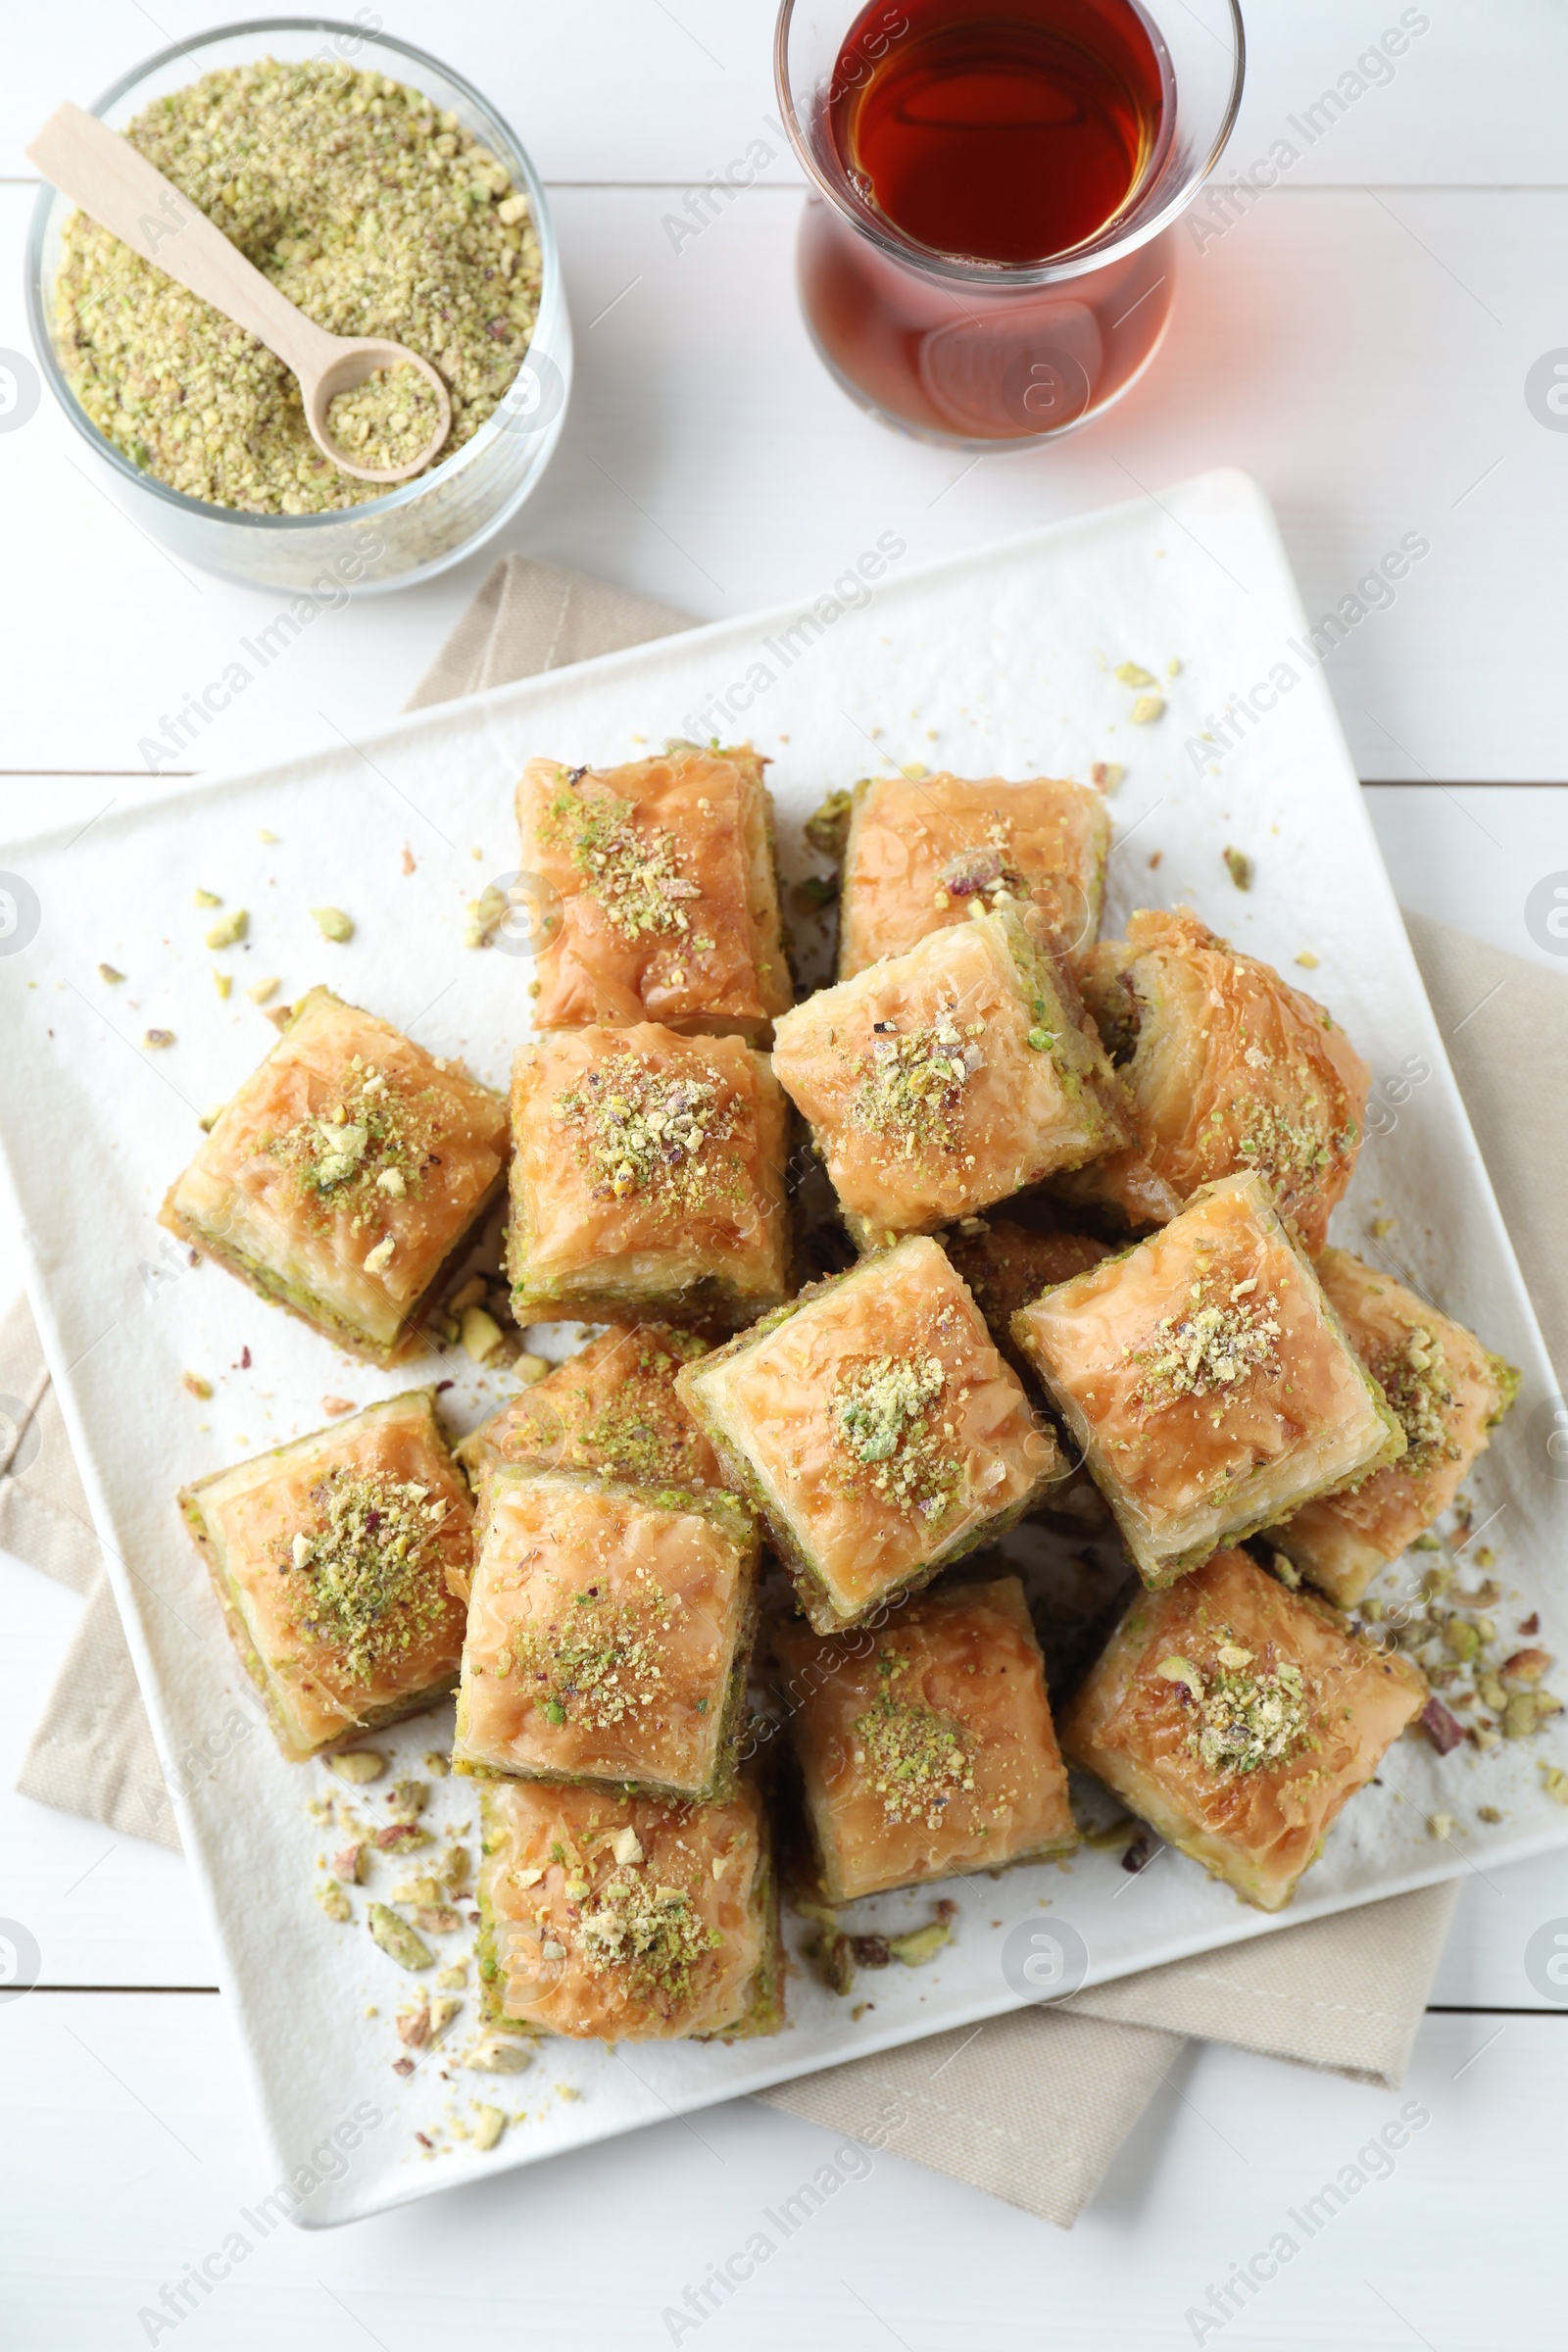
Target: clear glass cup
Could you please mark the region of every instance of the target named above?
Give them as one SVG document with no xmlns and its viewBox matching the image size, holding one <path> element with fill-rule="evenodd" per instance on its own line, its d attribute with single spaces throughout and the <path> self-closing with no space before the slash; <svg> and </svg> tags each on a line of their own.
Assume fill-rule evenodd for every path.
<svg viewBox="0 0 1568 2352">
<path fill-rule="evenodd" d="M 518 375 L 496 414 L 450 458 L 385 496 L 344 509 L 311 515 L 255 514 L 190 498 L 142 471 L 106 439 L 80 406 L 62 369 L 51 335 L 52 290 L 61 262 L 61 233 L 73 206 L 46 184 L 34 209 L 25 269 L 29 320 L 41 372 L 102 469 L 107 485 L 141 527 L 181 560 L 241 583 L 322 594 L 372 594 L 425 580 L 465 558 L 502 527 L 536 487 L 559 440 L 569 392 L 573 350 L 556 237 L 545 193 L 525 151 L 506 122 L 469 84 L 426 53 L 363 25 L 319 18 L 276 18 L 232 24 L 178 43 L 121 78 L 91 111 L 122 129 L 156 98 L 186 86 L 208 72 L 264 60 L 332 59 L 416 88 L 440 110 L 452 112 L 497 158 L 528 200 L 543 262 L 538 320 Z"/>
<path fill-rule="evenodd" d="M 1133 0 L 1159 63 L 1163 91 L 1160 129 L 1138 183 L 1102 230 L 1061 257 L 1021 265 L 983 262 L 935 251 L 905 234 L 853 184 L 829 128 L 829 105 L 842 91 L 834 76 L 868 72 L 909 20 L 896 3 L 881 10 L 860 38 L 867 55 L 845 60 L 845 39 L 865 10 L 842 0 L 782 0 L 775 37 L 775 75 L 782 118 L 810 181 L 798 240 L 799 288 L 806 321 L 825 366 L 854 401 L 897 427 L 922 438 L 978 451 L 1039 443 L 1090 419 L 1125 392 L 1152 361 L 1171 317 L 1177 268 L 1175 223 L 1214 169 L 1234 123 L 1245 76 L 1245 35 L 1237 0 Z"/>
</svg>

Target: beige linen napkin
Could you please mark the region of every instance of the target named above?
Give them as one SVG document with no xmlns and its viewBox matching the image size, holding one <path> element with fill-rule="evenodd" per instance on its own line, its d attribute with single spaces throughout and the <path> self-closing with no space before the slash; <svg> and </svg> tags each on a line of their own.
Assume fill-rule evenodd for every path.
<svg viewBox="0 0 1568 2352">
<path fill-rule="evenodd" d="M 1192 2035 L 1389 2085 L 1400 2079 L 1457 1892 L 1447 1885 L 1143 1973 L 1053 2006 L 1027 2010 L 833 2068 L 761 2094 L 768 2102 L 962 2180 L 1068 2227 Z M 24 1793 L 128 1833 L 177 1845 L 146 1720 L 31 1318 L 24 1302 L 0 1326 L 0 1544 L 89 1595 L 86 1609 L 18 1782 Z M 1568 1021 L 1558 977 L 1415 916 L 1406 918 L 1416 956 L 1555 1358 L 1568 1359 L 1568 1250 L 1543 1171 L 1558 1168 L 1568 1151 Z M 685 616 L 586 577 L 512 557 L 499 563 L 408 706 L 420 708 L 695 625 Z M 1504 1073 L 1527 1054 L 1537 1074 L 1537 1124 L 1526 1164 Z"/>
</svg>

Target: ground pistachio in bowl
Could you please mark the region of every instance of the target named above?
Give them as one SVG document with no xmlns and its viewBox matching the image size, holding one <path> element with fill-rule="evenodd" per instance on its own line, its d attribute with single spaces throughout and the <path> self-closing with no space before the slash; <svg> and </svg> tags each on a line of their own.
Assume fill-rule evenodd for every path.
<svg viewBox="0 0 1568 2352">
<path fill-rule="evenodd" d="M 269 60 L 215 72 L 148 106 L 124 135 L 315 322 L 335 334 L 393 338 L 433 363 L 450 391 L 453 426 L 440 458 L 463 446 L 491 416 L 517 374 L 537 318 L 543 263 L 528 205 L 495 156 L 414 88 L 335 62 Z M 62 368 L 84 412 L 115 448 L 170 488 L 216 506 L 267 514 L 305 514 L 353 506 L 386 494 L 384 486 L 342 474 L 310 438 L 296 377 L 269 350 L 79 212 L 67 222 L 51 320 Z M 392 445 L 413 429 L 382 389 L 364 404 L 365 440 L 345 414 L 344 448 Z"/>
</svg>

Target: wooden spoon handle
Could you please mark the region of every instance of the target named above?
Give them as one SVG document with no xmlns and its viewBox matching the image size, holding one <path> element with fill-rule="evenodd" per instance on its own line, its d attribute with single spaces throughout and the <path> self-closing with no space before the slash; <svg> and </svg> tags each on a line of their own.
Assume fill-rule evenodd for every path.
<svg viewBox="0 0 1568 2352">
<path fill-rule="evenodd" d="M 119 132 L 73 103 L 62 104 L 25 151 L 41 172 L 69 199 L 133 250 L 263 342 L 306 383 L 313 381 L 334 355 L 339 340 L 315 324 L 251 264 L 220 229 Z"/>
</svg>

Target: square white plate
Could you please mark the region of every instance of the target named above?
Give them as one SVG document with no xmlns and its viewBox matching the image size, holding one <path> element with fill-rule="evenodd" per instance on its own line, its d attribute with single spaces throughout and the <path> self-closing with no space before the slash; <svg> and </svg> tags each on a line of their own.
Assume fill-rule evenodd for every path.
<svg viewBox="0 0 1568 2352">
<path fill-rule="evenodd" d="M 6 1064 L 0 1144 L 31 1264 L 32 1296 L 278 2166 L 306 2225 L 330 2224 L 1014 2006 L 1032 1990 L 1017 1956 L 1044 1922 L 1066 1924 L 1031 1982 L 1054 1990 L 1053 1955 L 1084 1948 L 1091 1983 L 1568 1842 L 1568 1813 L 1544 1795 L 1537 1764 L 1563 1751 L 1542 1740 L 1446 1758 L 1411 1739 L 1342 1819 L 1292 1912 L 1267 1921 L 1176 1855 L 1130 1879 L 1106 1851 L 957 1886 L 956 1940 L 931 1966 L 862 1977 L 863 2019 L 797 1968 L 783 2036 L 732 2047 L 549 2045 L 520 2078 L 444 2074 L 439 2059 L 401 2081 L 391 2016 L 413 1985 L 354 1924 L 329 1926 L 311 1893 L 330 1833 L 306 1815 L 305 1798 L 340 1784 L 278 1758 L 231 1651 L 172 1499 L 180 1483 L 321 1424 L 323 1396 L 368 1400 L 428 1379 L 457 1377 L 446 1402 L 466 1426 L 499 1391 L 450 1354 L 376 1375 L 177 1249 L 153 1221 L 162 1194 L 199 1140 L 194 1114 L 226 1097 L 274 1041 L 244 989 L 275 972 L 284 1000 L 322 980 L 500 1086 L 529 1016 L 526 958 L 464 949 L 465 904 L 514 865 L 510 788 L 531 754 L 608 764 L 680 732 L 753 737 L 771 758 L 785 871 L 806 871 L 799 827 L 826 790 L 887 763 L 1086 778 L 1095 760 L 1122 761 L 1106 930 L 1140 904 L 1187 904 L 1241 945 L 1288 968 L 1302 948 L 1321 958 L 1309 980 L 1375 1069 L 1372 1129 L 1335 1235 L 1403 1275 L 1524 1370 L 1523 1395 L 1471 1484 L 1504 1590 L 1543 1613 L 1548 1648 L 1568 1630 L 1568 1485 L 1554 1482 L 1542 1420 L 1555 1385 L 1403 932 L 1268 507 L 1248 477 L 1221 471 L 1167 493 L 915 571 L 896 539 L 813 605 L 709 627 L 400 720 L 369 742 L 116 807 L 77 838 L 46 833 L 0 850 L 18 918 L 0 945 Z M 198 885 L 251 912 L 245 948 L 209 954 Z M 483 2097 L 515 2117 L 495 2152 L 477 2156 L 450 2128 Z M 1114 666 L 1132 658 L 1159 676 L 1168 710 L 1137 727 Z M 439 1713 L 377 1740 L 408 1770 L 448 1736 Z M 930 1897 L 895 1894 L 860 1908 L 865 1926 L 924 1920 Z M 331 903 L 355 917 L 351 946 L 323 943 L 307 909 Z M 431 1817 L 470 1822 L 472 1787 L 437 1781 Z M 1222 858 L 1233 845 L 1254 859 L 1254 886 L 1240 895 Z M 1452 1841 L 1428 1829 L 1434 1810 L 1459 1816 Z M 186 1371 L 214 1382 L 210 1403 L 181 1387 Z M 386 1861 L 368 1893 L 385 1896 L 401 1867 Z M 448 2053 L 474 2023 L 471 1987 Z M 227 1002 L 213 987 L 215 964 L 236 976 Z"/>
</svg>

